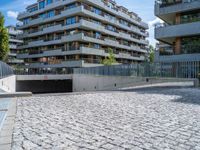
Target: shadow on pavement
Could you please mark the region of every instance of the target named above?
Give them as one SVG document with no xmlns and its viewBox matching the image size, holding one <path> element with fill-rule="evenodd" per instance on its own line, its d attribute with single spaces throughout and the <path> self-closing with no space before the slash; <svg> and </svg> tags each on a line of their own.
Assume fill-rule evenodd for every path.
<svg viewBox="0 0 200 150">
<path fill-rule="evenodd" d="M 124 90 L 121 91 L 124 92 L 135 92 L 141 94 L 154 94 L 169 95 L 180 96 L 181 98 L 173 100 L 172 101 L 172 102 L 187 103 L 191 104 L 200 105 L 200 89 L 196 88 L 189 87 L 171 86 L 154 86 L 150 87 L 142 87 L 130 89 Z"/>
</svg>

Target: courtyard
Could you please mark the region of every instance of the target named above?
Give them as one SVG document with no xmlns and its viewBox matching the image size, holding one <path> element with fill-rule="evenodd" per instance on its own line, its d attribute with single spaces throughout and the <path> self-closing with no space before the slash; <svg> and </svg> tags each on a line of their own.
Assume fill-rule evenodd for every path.
<svg viewBox="0 0 200 150">
<path fill-rule="evenodd" d="M 17 108 L 16 121 L 14 127 L 12 150 L 42 150 L 46 149 L 61 150 L 75 150 L 79 149 L 88 150 L 96 149 L 101 150 L 130 150 L 173 149 L 188 150 L 192 149 L 196 150 L 200 149 L 200 90 L 191 88 L 165 87 L 150 87 L 146 88 L 132 89 L 122 91 L 87 93 L 81 93 L 64 95 L 36 95 L 32 97 L 17 99 Z"/>
</svg>

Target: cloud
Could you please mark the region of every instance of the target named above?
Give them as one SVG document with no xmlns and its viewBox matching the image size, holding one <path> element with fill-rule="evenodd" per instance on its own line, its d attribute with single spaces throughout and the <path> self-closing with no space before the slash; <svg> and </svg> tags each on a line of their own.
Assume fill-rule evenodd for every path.
<svg viewBox="0 0 200 150">
<path fill-rule="evenodd" d="M 164 23 L 164 21 L 158 18 L 157 18 L 153 20 L 148 22 L 150 28 L 151 27 L 155 27 L 156 24 Z"/>
<path fill-rule="evenodd" d="M 149 40 L 152 45 L 155 46 L 155 45 L 157 42 L 157 41 L 154 37 L 154 33 L 155 27 L 157 24 L 164 23 L 164 21 L 158 18 L 153 19 L 155 20 L 148 21 L 149 29 L 149 33 L 150 35 Z"/>
<path fill-rule="evenodd" d="M 8 17 L 16 19 L 19 13 L 20 12 L 14 11 L 8 11 L 7 14 Z"/>
</svg>

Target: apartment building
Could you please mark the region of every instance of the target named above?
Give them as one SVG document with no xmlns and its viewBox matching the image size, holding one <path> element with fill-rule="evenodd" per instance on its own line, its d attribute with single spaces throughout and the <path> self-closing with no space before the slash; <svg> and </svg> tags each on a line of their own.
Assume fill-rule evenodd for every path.
<svg viewBox="0 0 200 150">
<path fill-rule="evenodd" d="M 17 51 L 17 45 L 22 44 L 23 42 L 23 41 L 18 39 L 17 36 L 22 33 L 21 31 L 16 29 L 16 27 L 12 26 L 8 26 L 7 28 L 9 35 L 9 45 L 10 51 L 7 58 L 7 62 L 9 65 L 14 67 L 19 65 L 23 64 L 23 60 L 20 60 L 16 58 L 17 53 L 18 49 Z"/>
<path fill-rule="evenodd" d="M 190 71 L 191 77 L 195 77 L 200 71 L 200 37 L 200 0 L 156 0 L 155 7 L 155 15 L 164 21 L 166 23 L 156 26 L 155 31 L 155 38 L 159 41 L 166 44 L 171 45 L 173 52 L 161 55 L 159 57 L 158 61 L 160 62 L 177 63 L 177 65 L 181 65 L 185 69 L 184 73 L 188 74 Z"/>
<path fill-rule="evenodd" d="M 25 60 L 25 68 L 35 71 L 36 70 L 57 70 L 61 71 L 76 67 L 84 67 L 99 66 L 104 58 L 109 55 L 109 50 L 112 49 L 118 63 L 126 64 L 144 62 L 146 52 L 147 54 L 148 40 L 145 39 L 148 37 L 148 25 L 142 21 L 142 20 L 138 15 L 133 12 L 130 12 L 122 6 L 118 6 L 113 0 L 38 0 L 38 2 L 32 5 L 28 6 L 26 12 L 20 13 L 17 19 L 24 23 L 18 28 L 24 31 L 20 38 L 24 40 L 24 44 L 18 47 L 22 50 L 17 57 Z"/>
</svg>

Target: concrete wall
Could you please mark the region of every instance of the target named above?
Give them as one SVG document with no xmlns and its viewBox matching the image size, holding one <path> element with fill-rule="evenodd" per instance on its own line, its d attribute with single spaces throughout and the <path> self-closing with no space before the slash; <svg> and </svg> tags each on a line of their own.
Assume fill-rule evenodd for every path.
<svg viewBox="0 0 200 150">
<path fill-rule="evenodd" d="M 13 75 L 2 79 L 0 79 L 0 89 L 7 92 L 15 92 L 16 90 L 16 77 L 17 76 Z"/>
<path fill-rule="evenodd" d="M 73 91 L 76 92 L 89 91 L 112 90 L 116 90 L 120 88 L 133 86 L 146 85 L 155 83 L 174 82 L 186 82 L 191 81 L 194 87 L 198 85 L 198 79 L 186 79 L 168 78 L 163 79 L 161 78 L 154 78 L 136 77 L 129 77 L 115 76 L 117 77 L 111 76 L 101 76 L 89 75 L 85 75 L 75 74 L 77 75 L 73 75 Z"/>
</svg>

